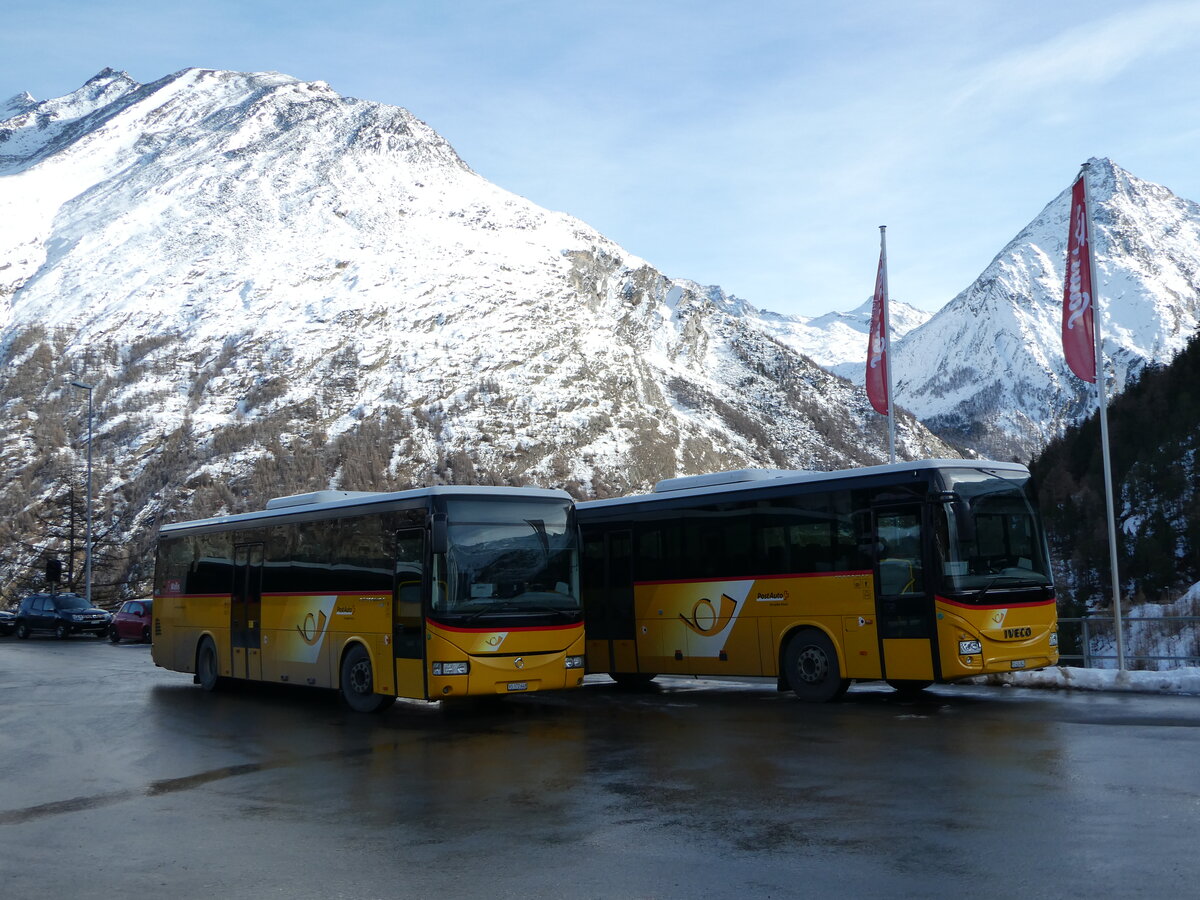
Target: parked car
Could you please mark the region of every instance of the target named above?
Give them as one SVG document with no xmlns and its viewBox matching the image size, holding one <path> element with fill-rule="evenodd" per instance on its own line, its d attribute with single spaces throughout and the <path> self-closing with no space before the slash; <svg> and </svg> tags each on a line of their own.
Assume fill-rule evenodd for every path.
<svg viewBox="0 0 1200 900">
<path fill-rule="evenodd" d="M 102 637 L 107 635 L 112 615 L 100 608 L 91 606 L 84 597 L 71 593 L 52 594 L 38 593 L 23 597 L 16 614 L 15 629 L 17 637 L 24 639 L 36 632 L 50 632 L 62 640 L 72 634 L 84 633 Z"/>
<path fill-rule="evenodd" d="M 7 610 L 0 610 L 0 635 L 12 635 L 15 629 L 16 619 L 15 614 Z"/>
<path fill-rule="evenodd" d="M 147 643 L 151 641 L 152 599 L 126 600 L 113 616 L 108 632 L 111 643 L 119 643 L 123 638 Z"/>
</svg>

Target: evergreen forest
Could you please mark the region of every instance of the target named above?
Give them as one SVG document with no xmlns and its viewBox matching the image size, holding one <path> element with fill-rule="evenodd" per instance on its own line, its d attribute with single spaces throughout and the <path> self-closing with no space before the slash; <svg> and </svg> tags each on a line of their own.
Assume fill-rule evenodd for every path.
<svg viewBox="0 0 1200 900">
<path fill-rule="evenodd" d="M 1110 403 L 1108 419 L 1118 538 L 1118 564 L 1125 603 L 1171 603 L 1200 579 L 1200 459 L 1196 458 L 1200 423 L 1200 338 L 1198 334 L 1170 364 L 1146 367 L 1138 380 Z M 1099 416 L 1097 412 L 1050 443 L 1031 464 L 1049 534 L 1060 601 L 1060 615 L 1075 615 L 1108 608 L 1111 596 L 1106 504 Z"/>
</svg>

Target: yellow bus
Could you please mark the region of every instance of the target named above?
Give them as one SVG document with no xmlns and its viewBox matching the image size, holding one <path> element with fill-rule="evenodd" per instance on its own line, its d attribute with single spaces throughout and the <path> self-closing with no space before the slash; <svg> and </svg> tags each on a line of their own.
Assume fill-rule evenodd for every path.
<svg viewBox="0 0 1200 900">
<path fill-rule="evenodd" d="M 853 681 L 884 680 L 903 692 L 983 674 L 1046 667 L 1059 661 L 1056 604 L 1044 531 L 1029 490 L 1029 470 L 1018 464 L 961 460 L 933 460 L 831 472 L 744 470 L 660 481 L 651 494 L 587 502 L 576 505 L 582 536 L 582 579 L 589 672 L 607 673 L 620 683 L 646 682 L 661 674 L 771 677 L 805 701 L 837 700 Z"/>
<path fill-rule="evenodd" d="M 399 697 L 429 700 L 577 687 L 584 679 L 584 633 L 578 586 L 578 535 L 571 496 L 564 491 L 491 487 L 440 486 L 394 493 L 324 491 L 270 500 L 263 511 L 163 526 L 157 546 L 152 654 L 157 666 L 193 674 L 203 689 L 214 690 L 225 678 L 336 688 L 351 709 L 377 712 Z"/>
</svg>

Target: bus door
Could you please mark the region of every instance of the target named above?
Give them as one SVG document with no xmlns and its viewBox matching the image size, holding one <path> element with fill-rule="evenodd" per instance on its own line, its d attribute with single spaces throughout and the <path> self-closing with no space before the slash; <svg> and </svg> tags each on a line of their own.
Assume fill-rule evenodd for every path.
<svg viewBox="0 0 1200 900">
<path fill-rule="evenodd" d="M 422 527 L 399 530 L 396 535 L 393 639 L 397 695 L 408 698 L 425 699 L 427 690 L 424 660 L 425 655 L 424 598 L 426 594 L 425 531 Z"/>
<path fill-rule="evenodd" d="M 877 506 L 873 511 L 873 531 L 876 549 L 874 577 L 877 621 L 883 676 L 887 681 L 933 681 L 939 673 L 936 661 L 934 606 L 933 598 L 926 588 L 923 560 L 927 525 L 924 514 L 924 504 Z"/>
<path fill-rule="evenodd" d="M 230 613 L 230 630 L 232 654 L 232 670 L 234 677 L 250 679 L 262 679 L 261 642 L 261 594 L 263 555 L 263 543 L 234 545 L 234 582 L 231 594 Z"/>
<path fill-rule="evenodd" d="M 584 536 L 584 551 L 585 624 L 588 670 L 595 672 L 638 673 L 635 625 L 632 561 L 632 533 L 628 530 L 601 533 L 595 531 Z"/>
</svg>

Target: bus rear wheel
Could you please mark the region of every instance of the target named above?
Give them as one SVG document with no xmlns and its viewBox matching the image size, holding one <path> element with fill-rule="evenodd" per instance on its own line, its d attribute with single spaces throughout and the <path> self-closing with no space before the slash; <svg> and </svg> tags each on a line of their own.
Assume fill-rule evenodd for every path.
<svg viewBox="0 0 1200 900">
<path fill-rule="evenodd" d="M 356 644 L 344 655 L 341 667 L 341 696 L 346 705 L 355 712 L 372 713 L 381 711 L 394 702 L 395 698 L 375 693 L 373 671 L 369 654 L 361 644 Z"/>
<path fill-rule="evenodd" d="M 851 681 L 841 678 L 836 650 L 831 640 L 821 631 L 809 628 L 798 632 L 788 642 L 784 656 L 784 673 L 788 685 L 801 701 L 817 703 L 829 702 L 840 698 L 848 688 Z"/>
<path fill-rule="evenodd" d="M 197 652 L 196 671 L 196 682 L 205 692 L 212 692 L 218 687 L 220 680 L 217 654 L 215 646 L 210 638 L 204 638 Z"/>
</svg>

